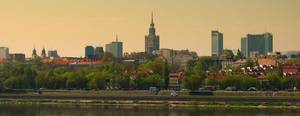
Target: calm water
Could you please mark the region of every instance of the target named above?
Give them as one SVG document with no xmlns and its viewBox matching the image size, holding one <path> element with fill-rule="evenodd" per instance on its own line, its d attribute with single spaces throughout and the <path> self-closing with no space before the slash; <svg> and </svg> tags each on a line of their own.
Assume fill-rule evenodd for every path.
<svg viewBox="0 0 300 116">
<path fill-rule="evenodd" d="M 282 110 L 278 109 L 274 110 L 269 110 L 247 109 L 238 109 L 240 110 L 234 109 L 198 109 L 194 108 L 188 109 L 177 109 L 157 108 L 153 108 L 128 107 L 126 108 L 102 106 L 81 106 L 59 105 L 0 105 L 0 116 L 300 116 L 300 112 L 292 110 Z"/>
</svg>

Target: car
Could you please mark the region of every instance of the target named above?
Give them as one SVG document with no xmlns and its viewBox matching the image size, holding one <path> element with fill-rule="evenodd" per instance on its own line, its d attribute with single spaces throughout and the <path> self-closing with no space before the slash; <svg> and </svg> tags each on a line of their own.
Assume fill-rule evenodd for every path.
<svg viewBox="0 0 300 116">
<path fill-rule="evenodd" d="M 149 87 L 149 90 L 151 94 L 156 94 L 157 95 L 159 91 L 159 88 L 155 87 Z"/>
<path fill-rule="evenodd" d="M 178 96 L 178 94 L 175 90 L 171 92 L 171 96 L 174 97 Z"/>
<path fill-rule="evenodd" d="M 249 89 L 248 87 L 248 91 L 256 91 L 258 90 L 254 87 L 250 87 Z"/>
<path fill-rule="evenodd" d="M 237 91 L 236 87 L 232 86 L 228 86 L 230 87 L 226 87 L 225 90 L 226 91 Z"/>
</svg>

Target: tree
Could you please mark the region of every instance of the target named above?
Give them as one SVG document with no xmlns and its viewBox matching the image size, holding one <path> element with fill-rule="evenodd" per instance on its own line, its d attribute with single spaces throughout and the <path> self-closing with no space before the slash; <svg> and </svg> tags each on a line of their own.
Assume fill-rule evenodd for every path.
<svg viewBox="0 0 300 116">
<path fill-rule="evenodd" d="M 204 80 L 206 77 L 206 71 L 208 71 L 210 67 L 214 66 L 212 65 L 212 61 L 213 62 L 211 58 L 212 57 L 200 57 L 196 63 L 193 69 L 192 74 L 202 78 Z"/>
<path fill-rule="evenodd" d="M 156 74 L 154 75 L 150 75 L 150 76 L 146 78 L 146 81 L 147 85 L 151 85 L 148 87 L 152 86 L 160 88 L 164 87 L 164 78 L 160 75 Z"/>
<path fill-rule="evenodd" d="M 247 90 L 248 88 L 253 87 L 259 88 L 260 87 L 259 84 L 260 84 L 258 80 L 256 78 L 252 77 L 245 75 L 247 76 L 243 76 L 240 78 L 241 84 L 240 83 L 241 87 L 242 90 Z"/>
<path fill-rule="evenodd" d="M 202 79 L 200 77 L 196 76 L 192 75 L 194 76 L 185 76 L 182 81 L 182 84 L 183 88 L 189 89 L 192 90 L 196 90 L 201 87 L 202 81 Z"/>
<path fill-rule="evenodd" d="M 12 77 L 11 77 L 7 79 L 4 81 L 4 85 L 9 88 L 16 89 L 22 89 L 26 87 L 27 86 L 24 80 L 26 79 L 23 77 L 18 76 L 20 77 L 18 77 L 14 76 Z"/>
<path fill-rule="evenodd" d="M 214 78 L 206 78 L 205 81 L 205 85 L 208 86 L 219 86 L 219 84 L 218 79 Z"/>
<path fill-rule="evenodd" d="M 119 88 L 126 89 L 130 88 L 131 79 L 130 79 L 129 75 L 122 75 L 124 76 L 120 76 L 116 77 L 116 81 L 118 89 Z"/>
<path fill-rule="evenodd" d="M 112 75 L 110 73 L 104 72 L 93 72 L 89 74 L 88 74 L 87 78 L 89 78 L 89 80 L 88 84 L 89 88 L 96 89 L 104 89 L 109 86 L 109 83 L 112 78 Z"/>
<path fill-rule="evenodd" d="M 250 59 L 247 59 L 246 63 L 242 66 L 244 67 L 254 67 L 257 63 Z"/>
<path fill-rule="evenodd" d="M 270 89 L 274 89 L 272 90 L 277 89 L 282 89 L 283 88 L 282 84 L 283 86 L 283 81 L 282 80 L 279 76 L 275 75 L 267 75 L 267 78 L 269 82 L 270 88 Z"/>
</svg>

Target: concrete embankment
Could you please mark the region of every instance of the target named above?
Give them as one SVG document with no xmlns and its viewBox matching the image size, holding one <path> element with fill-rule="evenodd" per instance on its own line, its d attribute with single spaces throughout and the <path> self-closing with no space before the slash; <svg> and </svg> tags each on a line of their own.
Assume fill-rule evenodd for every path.
<svg viewBox="0 0 300 116">
<path fill-rule="evenodd" d="M 205 107 L 217 107 L 248 108 L 279 108 L 296 109 L 300 109 L 300 97 L 280 97 L 258 96 L 199 96 L 180 96 L 176 97 L 164 96 L 59 96 L 37 95 L 29 95 L 7 94 L 0 94 L 0 104 L 62 104 L 85 105 L 107 105 L 130 106 L 166 106 L 170 108 L 174 108 Z"/>
</svg>

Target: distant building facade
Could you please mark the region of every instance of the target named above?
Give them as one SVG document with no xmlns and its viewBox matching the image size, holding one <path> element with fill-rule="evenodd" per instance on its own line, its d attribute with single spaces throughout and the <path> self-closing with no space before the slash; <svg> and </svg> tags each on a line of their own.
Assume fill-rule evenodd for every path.
<svg viewBox="0 0 300 116">
<path fill-rule="evenodd" d="M 14 62 L 25 62 L 25 54 L 19 54 L 21 53 L 17 54 L 18 53 L 14 54 L 10 54 L 10 60 Z"/>
<path fill-rule="evenodd" d="M 160 49 L 160 38 L 157 34 L 156 36 L 156 30 L 154 26 L 153 15 L 152 13 L 150 28 L 149 29 L 149 34 L 145 36 L 145 52 L 150 53 L 154 53 L 152 52 L 156 51 Z"/>
<path fill-rule="evenodd" d="M 90 59 L 94 59 L 94 58 L 95 54 L 94 56 L 95 50 L 93 46 L 86 46 L 85 49 L 85 58 Z"/>
<path fill-rule="evenodd" d="M 139 62 L 143 62 L 149 60 L 154 59 L 157 55 L 151 53 L 143 52 L 134 52 L 130 53 L 125 53 L 124 56 L 124 60 L 133 60 Z"/>
<path fill-rule="evenodd" d="M 61 57 L 59 56 L 57 50 L 49 50 L 48 53 L 48 57 L 57 58 Z"/>
<path fill-rule="evenodd" d="M 0 47 L 0 60 L 5 60 L 9 59 L 9 48 L 5 47 Z"/>
<path fill-rule="evenodd" d="M 191 52 L 188 50 L 177 50 L 167 49 L 163 48 L 165 49 L 160 49 L 157 54 L 160 56 L 161 56 L 167 60 L 169 65 L 174 68 L 177 67 L 181 68 L 185 70 L 186 70 L 188 65 L 188 61 L 195 60 L 198 58 L 197 53 L 195 52 Z"/>
<path fill-rule="evenodd" d="M 111 54 L 115 57 L 113 58 L 120 59 L 123 57 L 123 43 L 118 41 L 118 37 L 116 37 L 116 41 L 114 42 L 109 43 L 111 44 L 106 44 L 106 50 L 105 48 L 106 52 L 112 53 Z"/>
<path fill-rule="evenodd" d="M 94 52 L 95 56 L 95 59 L 99 60 L 103 58 L 104 54 L 104 50 L 103 47 L 96 47 L 95 50 L 95 54 Z"/>
<path fill-rule="evenodd" d="M 262 34 L 256 34 L 258 35 L 249 34 L 241 39 L 241 48 L 243 55 L 247 58 L 248 58 L 251 56 L 249 55 L 254 56 L 254 54 L 259 55 L 266 55 L 271 52 L 273 52 L 273 35 L 270 33 L 266 33 Z"/>
<path fill-rule="evenodd" d="M 222 54 L 223 48 L 223 34 L 221 32 L 217 31 L 212 31 L 211 34 L 211 55 L 214 56 L 220 56 Z"/>
</svg>

